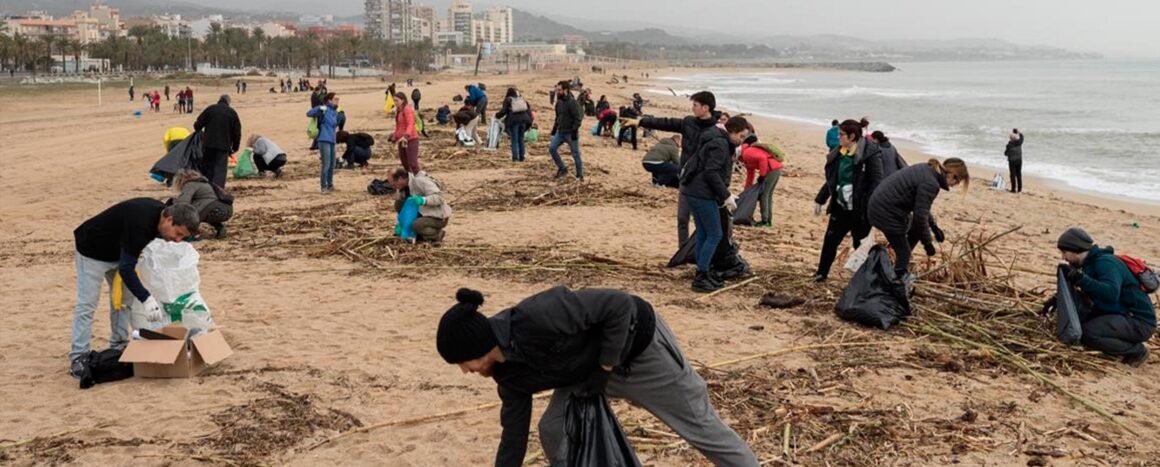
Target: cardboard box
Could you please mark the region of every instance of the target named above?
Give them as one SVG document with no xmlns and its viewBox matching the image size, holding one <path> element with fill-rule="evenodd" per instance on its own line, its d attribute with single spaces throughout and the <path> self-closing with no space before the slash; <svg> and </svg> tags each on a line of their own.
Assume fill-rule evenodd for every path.
<svg viewBox="0 0 1160 467">
<path fill-rule="evenodd" d="M 220 331 L 216 330 L 200 334 L 190 339 L 188 329 L 180 326 L 167 326 L 158 331 L 174 340 L 131 340 L 125 349 L 119 361 L 133 364 L 135 376 L 149 378 L 187 378 L 197 375 L 207 368 L 232 355 L 232 350 L 226 342 Z"/>
</svg>

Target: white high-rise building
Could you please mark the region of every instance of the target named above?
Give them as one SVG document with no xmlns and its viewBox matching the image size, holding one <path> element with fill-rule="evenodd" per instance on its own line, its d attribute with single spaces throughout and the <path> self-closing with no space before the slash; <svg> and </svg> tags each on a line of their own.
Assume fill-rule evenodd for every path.
<svg viewBox="0 0 1160 467">
<path fill-rule="evenodd" d="M 462 33 L 466 37 L 470 37 L 472 33 L 473 10 L 471 4 L 461 0 L 455 0 L 450 6 L 448 12 L 448 21 L 449 31 L 458 32 Z"/>
<path fill-rule="evenodd" d="M 496 7 L 487 11 L 485 15 L 485 20 L 492 23 L 495 30 L 495 38 L 491 42 L 502 43 L 510 43 L 514 42 L 513 14 L 511 7 Z"/>
<path fill-rule="evenodd" d="M 383 39 L 393 43 L 407 43 L 420 39 L 415 37 L 415 29 L 412 19 L 412 0 L 366 0 L 364 6 L 365 33 L 370 37 Z"/>
</svg>

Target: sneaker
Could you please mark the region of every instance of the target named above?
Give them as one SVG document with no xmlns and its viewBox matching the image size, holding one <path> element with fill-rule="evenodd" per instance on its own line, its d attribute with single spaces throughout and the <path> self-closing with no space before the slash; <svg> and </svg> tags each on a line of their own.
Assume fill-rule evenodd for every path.
<svg viewBox="0 0 1160 467">
<path fill-rule="evenodd" d="M 1150 356 L 1150 352 L 1146 346 L 1144 346 L 1144 351 L 1141 355 L 1134 357 L 1124 357 L 1122 362 L 1136 369 L 1146 363 Z"/>
<path fill-rule="evenodd" d="M 720 289 L 724 286 L 720 283 L 713 281 L 708 273 L 698 271 L 692 283 L 692 291 L 700 293 L 709 293 Z"/>
<path fill-rule="evenodd" d="M 568 175 L 567 172 L 568 171 L 558 171 L 554 177 L 554 179 L 559 179 L 564 177 Z"/>
<path fill-rule="evenodd" d="M 79 380 L 83 378 L 88 372 L 87 363 L 86 365 L 84 355 L 72 361 L 70 367 L 70 375 L 74 378 Z"/>
<path fill-rule="evenodd" d="M 822 283 L 826 281 L 828 277 L 819 273 L 815 273 L 811 278 L 811 281 L 815 283 Z"/>
<path fill-rule="evenodd" d="M 274 178 L 277 179 L 282 177 L 283 173 L 282 169 L 281 168 L 274 170 Z"/>
<path fill-rule="evenodd" d="M 215 235 L 215 239 L 221 239 L 225 238 L 226 234 L 226 226 L 222 225 L 219 227 L 214 229 L 216 230 Z"/>
<path fill-rule="evenodd" d="M 762 221 L 755 224 L 754 223 L 754 227 L 761 228 L 767 228 L 772 227 L 772 223 L 767 221 Z"/>
</svg>

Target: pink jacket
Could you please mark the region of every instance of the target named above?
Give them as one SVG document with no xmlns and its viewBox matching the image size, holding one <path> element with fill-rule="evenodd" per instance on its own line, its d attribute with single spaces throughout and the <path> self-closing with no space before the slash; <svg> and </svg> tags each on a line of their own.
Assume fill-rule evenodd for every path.
<svg viewBox="0 0 1160 467">
<path fill-rule="evenodd" d="M 747 170 L 746 182 L 744 186 L 747 188 L 753 184 L 755 171 L 760 176 L 764 177 L 771 171 L 782 170 L 782 163 L 771 154 L 765 150 L 757 146 L 743 145 L 740 160 Z"/>
<path fill-rule="evenodd" d="M 418 134 L 415 127 L 415 116 L 413 108 L 411 105 L 400 106 L 396 114 L 396 128 L 392 138 L 397 142 L 403 139 L 412 140 L 418 139 Z"/>
</svg>

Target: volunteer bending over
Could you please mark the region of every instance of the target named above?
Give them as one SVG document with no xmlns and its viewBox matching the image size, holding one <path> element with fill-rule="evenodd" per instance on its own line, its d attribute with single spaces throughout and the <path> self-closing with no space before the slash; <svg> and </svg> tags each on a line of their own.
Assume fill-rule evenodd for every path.
<svg viewBox="0 0 1160 467">
<path fill-rule="evenodd" d="M 443 315 L 438 326 L 436 348 L 446 362 L 458 365 L 463 372 L 472 372 L 495 379 L 502 404 L 500 416 L 503 429 L 495 462 L 497 466 L 520 467 L 525 459 L 534 394 L 549 389 L 555 390 L 538 426 L 543 450 L 551 465 L 564 465 L 569 447 L 564 431 L 565 405 L 571 394 L 600 394 L 627 399 L 654 415 L 718 466 L 758 466 L 755 455 L 742 439 L 722 421 L 710 403 L 706 385 L 682 353 L 669 327 L 645 300 L 618 290 L 602 289 L 571 290 L 562 286 L 543 291 L 489 318 L 477 311 L 484 302 L 481 292 L 460 288 L 456 304 Z"/>
<path fill-rule="evenodd" d="M 75 259 L 77 302 L 75 307 L 69 356 L 71 376 L 79 379 L 85 372 L 85 358 L 90 350 L 93 316 L 100 298 L 101 280 L 105 281 L 112 287 L 115 275 L 119 273 L 125 285 L 137 299 L 144 304 L 145 316 L 150 321 L 160 321 L 163 317 L 161 305 L 142 284 L 135 271 L 138 258 L 145 247 L 155 238 L 163 238 L 168 241 L 179 242 L 196 232 L 200 222 L 196 208 L 187 203 L 177 203 L 167 207 L 162 202 L 149 198 L 135 198 L 116 204 L 81 224 L 74 232 L 76 248 Z M 129 313 L 127 308 L 110 300 L 110 314 L 111 332 L 109 343 L 110 348 L 123 348 L 128 342 Z"/>
</svg>

